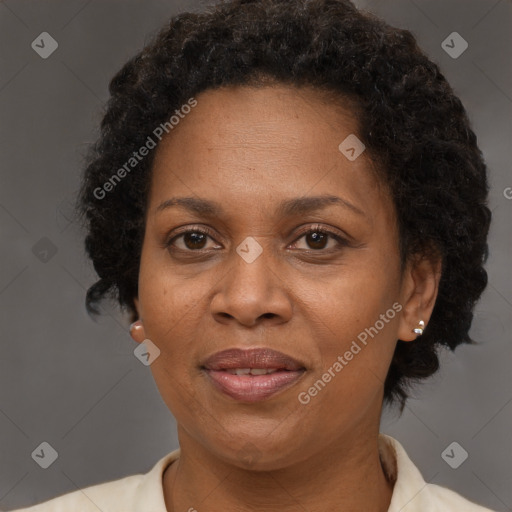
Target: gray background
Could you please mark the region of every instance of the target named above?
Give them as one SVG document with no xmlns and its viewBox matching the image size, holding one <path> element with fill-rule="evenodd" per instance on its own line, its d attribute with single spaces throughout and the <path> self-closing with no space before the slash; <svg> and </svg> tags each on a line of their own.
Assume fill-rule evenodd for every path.
<svg viewBox="0 0 512 512">
<path fill-rule="evenodd" d="M 42 2 L 10 0 L 0 2 L 0 142 L 1 146 L 0 217 L 1 234 L 0 297 L 1 330 L 0 389 L 0 508 L 6 510 L 32 504 L 82 487 L 149 470 L 160 457 L 178 446 L 174 419 L 162 401 L 150 372 L 132 354 L 136 346 L 127 333 L 128 322 L 113 307 L 105 306 L 103 316 L 93 322 L 84 309 L 85 290 L 95 278 L 82 250 L 82 235 L 70 216 L 70 202 L 77 187 L 85 145 L 95 139 L 109 79 L 173 13 L 201 7 L 199 2 L 67 0 Z M 390 23 L 412 30 L 422 47 L 436 61 L 465 104 L 489 166 L 492 189 L 489 200 L 495 217 L 490 238 L 489 285 L 477 309 L 472 334 L 481 344 L 442 354 L 442 370 L 417 390 L 401 417 L 389 410 L 383 418 L 382 430 L 400 440 L 427 480 L 445 486 L 498 511 L 512 510 L 511 373 L 511 333 L 510 217 L 512 202 L 503 192 L 512 185 L 510 169 L 512 125 L 511 27 L 512 7 L 510 0 L 361 0 L 355 3 L 384 17 Z M 59 48 L 45 61 L 30 47 L 33 40 L 44 30 L 58 40 Z M 32 460 L 31 453 L 44 440 L 58 450 L 59 458 L 45 471 Z M 441 48 L 441 42 L 455 30 L 469 42 L 469 49 L 455 60 Z M 454 440 L 469 453 L 469 457 L 456 471 L 447 465 L 440 454 Z"/>
</svg>

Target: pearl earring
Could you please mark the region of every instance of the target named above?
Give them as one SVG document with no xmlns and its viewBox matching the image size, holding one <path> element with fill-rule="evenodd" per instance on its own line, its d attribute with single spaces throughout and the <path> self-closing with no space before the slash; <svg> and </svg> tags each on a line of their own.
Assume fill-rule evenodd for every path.
<svg viewBox="0 0 512 512">
<path fill-rule="evenodd" d="M 420 326 L 416 328 L 412 331 L 416 334 L 421 335 L 423 334 L 423 332 L 425 324 L 423 320 L 420 320 L 418 325 Z"/>
<path fill-rule="evenodd" d="M 131 324 L 129 328 L 130 334 L 133 338 L 137 333 L 142 331 L 143 327 L 141 320 L 137 320 Z"/>
</svg>

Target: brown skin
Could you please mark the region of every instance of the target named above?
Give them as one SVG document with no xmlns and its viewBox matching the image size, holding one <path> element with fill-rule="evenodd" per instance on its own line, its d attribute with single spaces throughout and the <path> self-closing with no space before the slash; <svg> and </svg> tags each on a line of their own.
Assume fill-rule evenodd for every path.
<svg viewBox="0 0 512 512">
<path fill-rule="evenodd" d="M 378 455 L 378 436 L 384 384 L 397 339 L 415 342 L 413 330 L 422 318 L 427 325 L 435 302 L 440 274 L 440 262 L 416 258 L 400 270 L 398 233 L 394 207 L 386 187 L 377 181 L 366 151 L 352 163 L 337 150 L 341 141 L 358 130 L 357 118 L 347 101 L 336 107 L 317 91 L 280 86 L 225 88 L 201 93 L 192 112 L 159 144 L 155 157 L 141 260 L 137 306 L 140 322 L 133 335 L 137 343 L 149 338 L 162 352 L 150 367 L 162 397 L 177 421 L 181 457 L 164 472 L 163 483 L 167 511 L 207 510 L 213 512 L 232 510 L 263 511 L 388 511 L 393 486 L 385 478 Z M 220 350 L 235 348 L 271 347 L 301 361 L 307 369 L 298 383 L 261 402 L 245 403 L 232 399 L 213 387 L 200 367 L 205 358 Z M 305 406 L 298 401 L 298 393 L 308 390 L 365 329 L 375 323 L 396 301 L 404 308 Z M 326 194 L 342 197 L 363 213 L 335 204 L 313 213 L 278 218 L 274 211 L 282 200 Z M 220 217 L 205 217 L 174 206 L 157 213 L 158 205 L 171 197 L 191 196 L 220 202 L 224 212 Z M 249 265 L 235 250 L 248 235 L 261 245 L 263 253 Z M 321 243 L 300 231 L 318 225 L 350 238 L 348 245 L 340 245 L 331 235 Z M 174 253 L 164 246 L 184 226 L 193 232 L 195 226 L 211 228 L 212 235 L 198 241 L 184 235 L 173 241 Z"/>
</svg>

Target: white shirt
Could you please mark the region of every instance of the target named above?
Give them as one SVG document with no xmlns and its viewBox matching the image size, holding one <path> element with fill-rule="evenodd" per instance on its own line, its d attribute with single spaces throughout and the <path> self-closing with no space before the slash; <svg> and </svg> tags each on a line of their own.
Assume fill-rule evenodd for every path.
<svg viewBox="0 0 512 512">
<path fill-rule="evenodd" d="M 167 512 L 163 491 L 163 474 L 168 465 L 180 456 L 180 448 L 162 457 L 148 473 L 132 475 L 116 480 L 94 485 L 68 493 L 31 507 L 16 510 L 11 512 L 99 512 Z M 464 498 L 455 492 L 443 487 L 425 482 L 419 471 L 410 459 L 401 444 L 390 436 L 379 434 L 379 450 L 382 464 L 386 474 L 394 483 L 392 498 L 388 512 L 494 512 L 489 509 L 478 505 Z"/>
</svg>

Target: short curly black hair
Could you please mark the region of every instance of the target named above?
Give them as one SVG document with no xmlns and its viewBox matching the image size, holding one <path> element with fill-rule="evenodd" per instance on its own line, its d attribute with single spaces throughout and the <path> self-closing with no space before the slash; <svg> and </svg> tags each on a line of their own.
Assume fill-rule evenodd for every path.
<svg viewBox="0 0 512 512">
<path fill-rule="evenodd" d="M 186 12 L 173 17 L 159 33 L 112 78 L 99 137 L 88 153 L 76 209 L 87 231 L 85 248 L 100 279 L 88 289 L 86 302 L 89 313 L 98 313 L 97 304 L 105 298 L 115 299 L 134 321 L 137 317 L 134 300 L 138 292 L 138 277 L 147 201 L 154 151 L 128 171 L 126 165 L 135 150 L 145 145 L 154 131 L 199 92 L 224 86 L 256 86 L 271 82 L 296 86 L 314 87 L 357 102 L 360 127 L 358 135 L 378 164 L 380 178 L 388 185 L 397 213 L 402 261 L 414 254 L 424 254 L 433 247 L 442 258 L 442 271 L 437 300 L 429 323 L 423 335 L 414 344 L 398 341 L 383 390 L 387 403 L 398 402 L 403 410 L 411 382 L 431 376 L 439 367 L 437 349 L 443 345 L 453 350 L 461 343 L 473 343 L 469 335 L 474 305 L 486 286 L 487 236 L 492 215 L 487 205 L 488 184 L 486 167 L 464 107 L 436 65 L 421 51 L 410 31 L 395 28 L 369 13 L 358 10 L 349 0 L 233 0 L 208 7 L 200 12 Z M 113 170 L 122 168 L 126 170 L 113 181 Z"/>
</svg>

